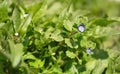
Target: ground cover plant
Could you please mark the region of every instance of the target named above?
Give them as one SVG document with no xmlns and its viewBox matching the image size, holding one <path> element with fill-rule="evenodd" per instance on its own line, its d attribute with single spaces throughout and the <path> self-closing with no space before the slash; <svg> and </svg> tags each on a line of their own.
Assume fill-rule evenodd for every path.
<svg viewBox="0 0 120 74">
<path fill-rule="evenodd" d="M 120 8 L 119 10 L 120 3 L 115 1 L 109 0 L 103 1 L 105 0 L 0 0 L 0 74 L 120 74 L 120 38 L 120 23 Z"/>
</svg>

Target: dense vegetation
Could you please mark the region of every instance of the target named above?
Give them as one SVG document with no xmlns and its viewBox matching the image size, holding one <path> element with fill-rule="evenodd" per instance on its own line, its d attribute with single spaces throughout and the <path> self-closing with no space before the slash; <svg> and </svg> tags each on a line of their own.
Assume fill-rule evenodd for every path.
<svg viewBox="0 0 120 74">
<path fill-rule="evenodd" d="M 0 74 L 120 74 L 120 25 L 120 2 L 117 2 L 117 0 L 0 0 Z"/>
</svg>

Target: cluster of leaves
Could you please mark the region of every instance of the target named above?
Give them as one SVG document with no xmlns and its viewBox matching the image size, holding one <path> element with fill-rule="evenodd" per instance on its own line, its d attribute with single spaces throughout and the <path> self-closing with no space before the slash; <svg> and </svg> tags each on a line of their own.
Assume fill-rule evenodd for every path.
<svg viewBox="0 0 120 74">
<path fill-rule="evenodd" d="M 93 4 L 86 1 L 88 0 L 75 0 L 77 1 L 71 0 L 72 1 L 66 0 L 57 0 L 59 1 L 51 0 L 44 0 L 38 1 L 36 0 L 30 4 L 26 4 L 30 1 L 24 0 L 26 1 L 20 0 L 5 0 L 0 2 L 0 56 L 0 74 L 92 74 L 109 74 L 120 73 L 119 66 L 120 68 L 120 53 L 116 50 L 114 51 L 107 48 L 104 48 L 103 43 L 108 38 L 113 35 L 118 35 L 119 31 L 112 28 L 111 25 L 112 23 L 120 21 L 118 18 L 109 18 L 107 14 L 103 15 L 101 12 L 102 16 L 98 15 L 93 16 L 93 14 L 98 13 L 94 11 L 94 7 L 92 11 L 88 13 L 89 9 L 87 9 L 85 4 Z M 78 29 L 79 24 L 83 24 L 85 28 L 85 31 L 81 32 Z M 78 6 L 80 7 L 84 6 L 83 9 L 84 7 L 83 13 L 81 10 L 77 12 L 78 8 L 77 3 L 81 3 L 82 6 Z M 89 53 L 86 52 L 87 49 L 90 49 Z M 92 1 L 96 3 L 97 0 Z M 91 7 L 95 6 L 88 5 Z M 92 14 L 92 12 L 95 12 L 95 13 Z"/>
</svg>

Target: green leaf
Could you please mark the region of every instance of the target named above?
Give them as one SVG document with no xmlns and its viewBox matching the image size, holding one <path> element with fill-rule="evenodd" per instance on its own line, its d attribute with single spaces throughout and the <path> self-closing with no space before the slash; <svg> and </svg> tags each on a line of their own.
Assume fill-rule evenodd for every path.
<svg viewBox="0 0 120 74">
<path fill-rule="evenodd" d="M 72 43 L 71 44 L 70 39 L 66 38 L 65 37 L 65 42 L 67 45 L 68 46 L 71 48 L 73 48 Z"/>
<path fill-rule="evenodd" d="M 108 20 L 113 20 L 117 22 L 120 22 L 120 17 L 112 17 Z"/>
<path fill-rule="evenodd" d="M 16 44 L 14 50 L 15 52 L 16 53 L 11 55 L 14 57 L 12 61 L 13 61 L 12 64 L 13 62 L 13 67 L 15 67 L 20 63 L 23 53 L 23 45 L 21 44 Z"/>
<path fill-rule="evenodd" d="M 110 32 L 111 28 L 109 27 L 104 27 L 96 26 L 93 31 L 93 35 L 98 36 L 106 36 L 110 34 Z"/>
<path fill-rule="evenodd" d="M 13 67 L 17 67 L 21 60 L 23 53 L 23 45 L 21 43 L 17 44 L 13 44 L 15 43 L 11 40 L 7 41 L 9 42 L 10 50 L 11 54 L 10 52 L 11 56 L 10 60 L 11 62 Z"/>
<path fill-rule="evenodd" d="M 70 69 L 71 73 L 74 74 L 78 74 L 78 71 L 76 67 L 74 66 L 76 65 L 72 65 L 72 67 Z"/>
<path fill-rule="evenodd" d="M 45 38 L 50 38 L 50 36 L 54 30 L 54 28 L 53 27 L 49 27 L 45 33 L 43 34 L 45 34 Z"/>
<path fill-rule="evenodd" d="M 29 62 L 29 65 L 35 68 L 42 68 L 44 66 L 45 60 L 41 61 L 40 59 L 36 59 L 33 63 L 33 61 Z"/>
<path fill-rule="evenodd" d="M 78 44 L 77 44 L 76 40 L 67 38 L 65 38 L 65 43 L 66 43 L 68 47 L 72 48 L 76 48 L 74 49 L 78 48 Z"/>
<path fill-rule="evenodd" d="M 16 6 L 13 11 L 12 18 L 14 25 L 15 29 L 18 29 L 21 22 L 20 15 L 20 11 Z"/>
<path fill-rule="evenodd" d="M 66 51 L 66 55 L 70 58 L 72 59 L 75 58 L 76 55 L 72 52 L 70 51 Z"/>
<path fill-rule="evenodd" d="M 96 47 L 96 43 L 95 43 L 91 41 L 89 41 L 87 45 L 89 46 L 87 47 L 91 47 L 89 48 L 94 49 Z"/>
<path fill-rule="evenodd" d="M 53 4 L 49 9 L 48 8 L 46 13 L 49 14 L 55 14 L 59 9 L 60 11 L 61 3 L 57 2 L 53 3 Z M 53 13 L 53 11 L 54 11 L 54 12 Z"/>
<path fill-rule="evenodd" d="M 120 73 L 120 61 L 119 63 L 120 59 L 120 55 L 119 58 L 117 55 L 117 57 L 113 59 L 116 61 L 113 61 L 115 65 L 115 71 L 119 73 Z M 118 56 L 120 54 L 119 52 Z"/>
<path fill-rule="evenodd" d="M 33 54 L 28 52 L 28 53 L 24 55 L 24 60 L 29 59 L 35 60 L 36 58 Z"/>
<path fill-rule="evenodd" d="M 7 0 L 4 0 L 0 5 L 0 22 L 5 21 L 8 17 L 8 12 L 7 5 L 7 3 L 8 5 Z"/>
<path fill-rule="evenodd" d="M 66 74 L 79 74 L 77 69 L 75 65 L 73 63 L 70 68 L 67 72 L 64 73 Z"/>
<path fill-rule="evenodd" d="M 95 68 L 96 64 L 96 60 L 90 60 L 92 61 L 88 61 L 86 64 L 86 69 L 90 71 L 91 71 Z"/>
<path fill-rule="evenodd" d="M 28 15 L 26 19 L 25 17 L 25 20 L 21 22 L 19 29 L 18 27 L 18 32 L 22 32 L 21 33 L 23 36 L 25 34 L 27 29 L 30 24 L 32 19 L 32 15 Z"/>
<path fill-rule="evenodd" d="M 0 23 L 0 28 L 2 28 L 5 24 L 6 23 Z"/>
<path fill-rule="evenodd" d="M 40 9 L 43 3 L 44 5 L 45 1 L 41 1 L 41 2 L 36 3 L 28 8 L 28 11 L 34 16 Z"/>
<path fill-rule="evenodd" d="M 62 74 L 62 69 L 58 66 L 60 65 L 55 64 L 57 65 L 53 65 L 51 69 L 51 73 L 56 74 L 56 73 L 61 74 Z"/>
<path fill-rule="evenodd" d="M 88 24 L 88 17 L 83 16 L 79 16 L 80 23 L 84 23 L 85 25 Z"/>
<path fill-rule="evenodd" d="M 60 34 L 61 31 L 59 30 L 57 30 L 52 33 L 50 38 L 51 38 L 56 41 L 59 42 L 64 40 L 62 36 Z"/>
<path fill-rule="evenodd" d="M 111 23 L 118 22 L 115 20 L 109 20 L 105 18 L 101 18 L 94 20 L 93 24 L 99 25 L 102 26 L 107 26 L 111 24 Z"/>
<path fill-rule="evenodd" d="M 10 53 L 15 54 L 14 47 L 14 42 L 11 40 L 7 41 L 9 42 L 10 52 Z"/>
<path fill-rule="evenodd" d="M 120 73 L 120 64 L 119 62 L 116 66 L 115 70 L 117 70 L 115 71 Z"/>
<path fill-rule="evenodd" d="M 96 63 L 96 65 L 94 69 L 93 70 L 92 74 L 102 74 L 106 67 L 107 67 L 108 63 L 108 61 L 106 60 L 97 60 Z"/>
<path fill-rule="evenodd" d="M 108 36 L 119 35 L 120 34 L 119 30 L 113 29 L 115 28 L 107 27 L 103 27 L 97 26 L 95 27 L 94 27 L 92 31 L 89 31 L 93 34 L 88 33 L 87 35 L 89 36 L 93 36 L 97 38 L 98 37 Z"/>
<path fill-rule="evenodd" d="M 80 42 L 80 46 L 82 47 L 94 49 L 96 47 L 96 43 L 93 42 L 87 39 L 82 39 Z"/>
<path fill-rule="evenodd" d="M 10 61 L 10 54 L 6 52 L 0 48 L 0 60 L 4 60 L 9 59 Z"/>
<path fill-rule="evenodd" d="M 1 61 L 0 62 L 0 74 L 4 74 L 3 65 Z"/>
<path fill-rule="evenodd" d="M 63 24 L 66 30 L 71 31 L 72 31 L 73 23 L 68 20 L 65 20 Z"/>
<path fill-rule="evenodd" d="M 81 73 L 82 74 L 90 74 L 91 72 L 92 71 L 88 70 Z"/>
<path fill-rule="evenodd" d="M 80 46 L 82 47 L 86 47 L 87 45 L 87 39 L 82 39 L 80 42 Z"/>
<path fill-rule="evenodd" d="M 109 60 L 108 67 L 106 71 L 106 74 L 114 74 L 114 63 L 110 58 Z"/>
</svg>

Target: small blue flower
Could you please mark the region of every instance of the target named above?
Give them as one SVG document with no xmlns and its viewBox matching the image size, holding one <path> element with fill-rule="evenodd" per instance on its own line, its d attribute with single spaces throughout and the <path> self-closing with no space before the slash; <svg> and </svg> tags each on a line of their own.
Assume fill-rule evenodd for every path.
<svg viewBox="0 0 120 74">
<path fill-rule="evenodd" d="M 86 50 L 87 54 L 90 54 L 91 53 L 91 49 L 89 48 Z"/>
<path fill-rule="evenodd" d="M 78 30 L 81 32 L 84 32 L 86 28 L 85 27 L 83 23 L 78 26 Z"/>
</svg>

